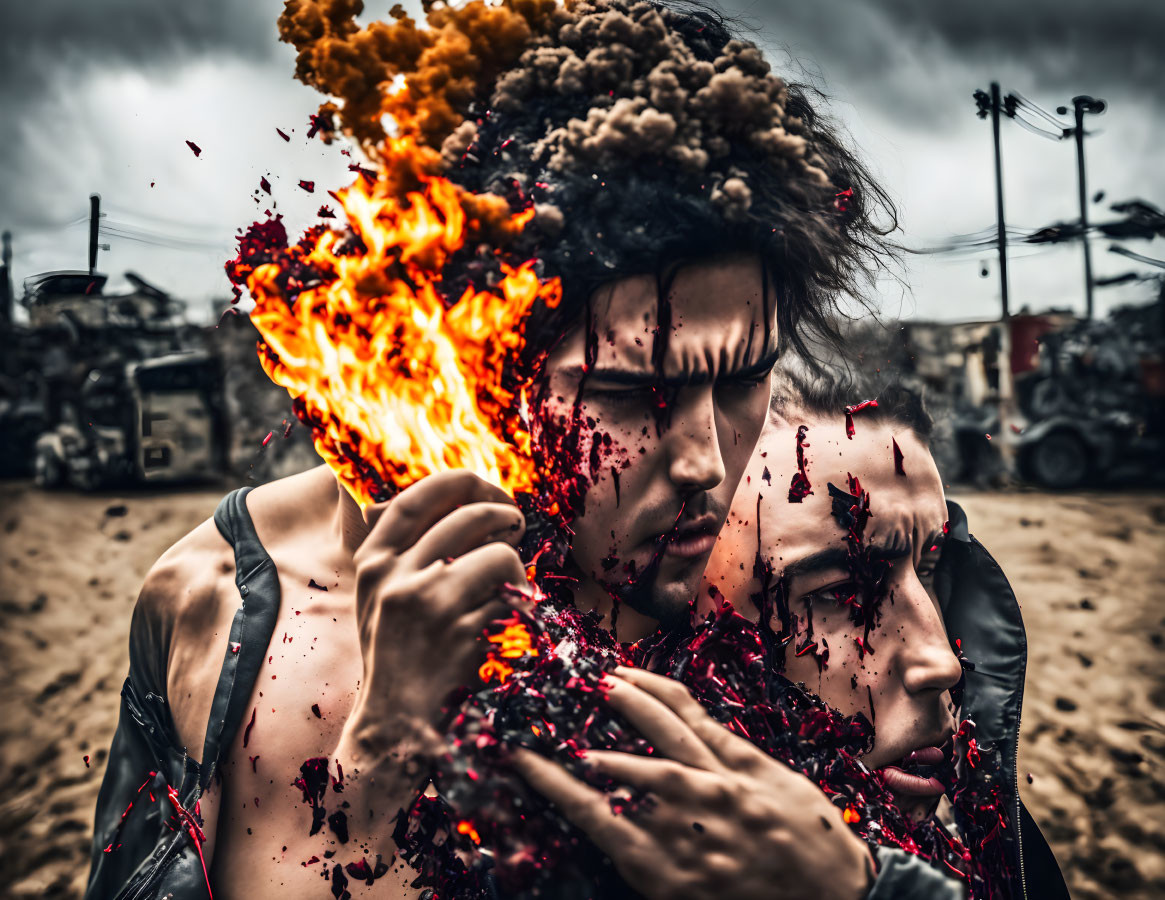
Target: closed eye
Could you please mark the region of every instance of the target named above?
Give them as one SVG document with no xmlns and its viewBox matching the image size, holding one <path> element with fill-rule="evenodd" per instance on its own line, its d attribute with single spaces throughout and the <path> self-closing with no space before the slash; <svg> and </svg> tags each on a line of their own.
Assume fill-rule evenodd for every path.
<svg viewBox="0 0 1165 900">
<path fill-rule="evenodd" d="M 823 587 L 807 593 L 802 598 L 802 602 L 827 602 L 845 606 L 853 605 L 859 602 L 859 596 L 861 588 L 856 582 L 848 580 Z"/>
</svg>

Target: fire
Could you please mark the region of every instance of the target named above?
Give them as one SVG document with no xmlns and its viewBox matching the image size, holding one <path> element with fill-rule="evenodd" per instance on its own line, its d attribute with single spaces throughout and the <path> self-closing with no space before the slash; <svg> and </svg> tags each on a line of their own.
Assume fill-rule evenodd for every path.
<svg viewBox="0 0 1165 900">
<path fill-rule="evenodd" d="M 514 660 L 529 656 L 537 656 L 539 652 L 527 627 L 514 616 L 499 623 L 504 626 L 502 631 L 495 633 L 486 633 L 486 639 L 491 644 L 486 661 L 479 668 L 478 675 L 485 684 L 494 679 L 503 683 L 515 669 L 504 660 Z"/>
<path fill-rule="evenodd" d="M 475 844 L 481 845 L 481 839 L 480 835 L 472 823 L 467 820 L 460 820 L 457 825 L 457 829 L 458 833 L 468 836 L 471 841 Z"/>
<path fill-rule="evenodd" d="M 426 475 L 451 468 L 466 468 L 513 494 L 532 489 L 536 479 L 524 409 L 525 390 L 503 387 L 502 370 L 524 346 L 524 321 L 536 301 L 555 307 L 562 296 L 559 280 L 539 280 L 532 260 L 516 265 L 499 264 L 504 277 L 487 291 L 468 286 L 458 299 L 444 295 L 441 268 L 468 240 L 492 229 L 514 235 L 535 215 L 531 207 L 512 214 L 500 198 L 472 194 L 428 171 L 431 151 L 407 136 L 386 141 L 384 162 L 375 174 L 362 170 L 352 185 L 333 193 L 347 219 L 347 230 L 316 227 L 297 244 L 243 272 L 255 305 L 251 318 L 262 336 L 260 359 L 267 375 L 291 394 L 298 416 L 312 428 L 316 449 L 361 505 L 383 500 Z"/>
</svg>

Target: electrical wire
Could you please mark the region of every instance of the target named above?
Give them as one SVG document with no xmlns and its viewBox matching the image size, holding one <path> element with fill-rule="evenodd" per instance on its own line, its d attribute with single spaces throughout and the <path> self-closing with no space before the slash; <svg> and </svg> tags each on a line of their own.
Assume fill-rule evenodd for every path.
<svg viewBox="0 0 1165 900">
<path fill-rule="evenodd" d="M 1044 109 L 1017 92 L 1014 91 L 1010 94 L 1017 100 L 1018 104 L 1030 110 L 1043 118 L 1051 124 L 1063 130 L 1072 127 L 1067 123 L 1063 122 Z"/>
<path fill-rule="evenodd" d="M 1063 141 L 1067 136 L 1062 133 L 1057 134 L 1033 124 L 1029 122 L 1017 113 L 1011 117 L 1011 119 L 1030 132 L 1057 142 Z"/>
</svg>

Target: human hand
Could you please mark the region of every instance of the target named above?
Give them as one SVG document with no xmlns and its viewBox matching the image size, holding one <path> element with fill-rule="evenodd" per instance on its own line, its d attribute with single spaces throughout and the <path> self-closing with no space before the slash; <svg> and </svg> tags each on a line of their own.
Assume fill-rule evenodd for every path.
<svg viewBox="0 0 1165 900">
<path fill-rule="evenodd" d="M 523 515 L 503 491 L 465 470 L 437 473 L 407 488 L 391 501 L 364 511 L 371 530 L 355 554 L 357 620 L 363 664 L 363 678 L 337 754 L 366 770 L 392 760 L 395 769 L 419 759 L 425 761 L 443 748 L 438 728 L 452 691 L 473 681 L 485 653 L 481 634 L 491 621 L 509 614 L 514 589 L 526 590 L 524 567 L 514 547 L 524 534 Z"/>
<path fill-rule="evenodd" d="M 613 751 L 587 751 L 585 761 L 596 771 L 621 784 L 647 791 L 652 802 L 630 814 L 614 814 L 610 796 L 574 777 L 561 766 L 529 750 L 518 749 L 512 758 L 516 769 L 609 856 L 626 882 L 645 897 L 728 900 L 791 900 L 795 898 L 862 898 L 870 887 L 874 862 L 865 844 L 845 826 L 841 813 L 816 785 L 714 721 L 679 681 L 621 666 L 609 680 L 609 705 L 653 744 L 658 756 L 648 757 Z"/>
</svg>

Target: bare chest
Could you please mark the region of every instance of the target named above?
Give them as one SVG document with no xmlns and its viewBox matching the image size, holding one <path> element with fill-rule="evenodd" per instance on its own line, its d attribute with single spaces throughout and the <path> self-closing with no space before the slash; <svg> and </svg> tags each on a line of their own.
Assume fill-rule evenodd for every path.
<svg viewBox="0 0 1165 900">
<path fill-rule="evenodd" d="M 300 881 L 307 873 L 296 849 L 312 826 L 312 812 L 295 783 L 306 760 L 331 756 L 353 703 L 363 668 L 355 622 L 353 578 L 335 571 L 311 572 L 310 562 L 275 559 L 282 593 L 276 626 L 240 728 L 223 765 L 215 863 L 216 881 L 227 884 L 268 888 Z"/>
</svg>

